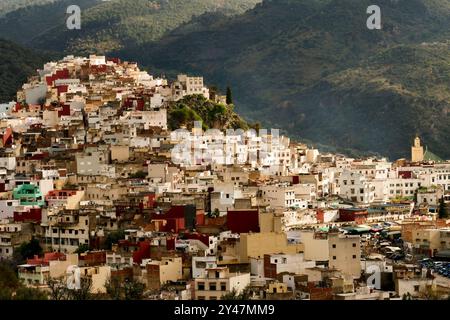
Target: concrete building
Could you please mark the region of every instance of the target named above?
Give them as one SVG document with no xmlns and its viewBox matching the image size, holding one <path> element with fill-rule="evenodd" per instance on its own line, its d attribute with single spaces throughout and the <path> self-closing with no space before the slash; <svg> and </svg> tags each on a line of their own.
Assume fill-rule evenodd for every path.
<svg viewBox="0 0 450 320">
<path fill-rule="evenodd" d="M 359 278 L 361 275 L 361 257 L 360 236 L 354 236 L 335 234 L 330 233 L 328 238 L 329 254 L 329 267 L 337 269 L 341 271 L 345 275 L 349 275 L 355 278 Z"/>
<path fill-rule="evenodd" d="M 147 284 L 147 288 L 151 290 L 159 289 L 165 284 L 169 282 L 175 282 L 183 278 L 182 271 L 182 257 L 164 257 L 160 260 L 143 261 L 145 267 L 146 273 L 145 278 Z"/>
<path fill-rule="evenodd" d="M 250 284 L 250 273 L 231 273 L 227 267 L 222 267 L 218 268 L 210 268 L 205 270 L 203 276 L 195 279 L 195 300 L 220 300 L 223 296 L 232 292 L 239 294 Z"/>
<path fill-rule="evenodd" d="M 277 253 L 294 254 L 305 251 L 303 244 L 288 244 L 286 233 L 266 232 L 264 233 L 244 233 L 240 235 L 238 250 L 239 258 L 241 263 L 248 263 L 251 257 L 259 258 L 263 258 L 265 254 L 273 254 Z"/>
</svg>

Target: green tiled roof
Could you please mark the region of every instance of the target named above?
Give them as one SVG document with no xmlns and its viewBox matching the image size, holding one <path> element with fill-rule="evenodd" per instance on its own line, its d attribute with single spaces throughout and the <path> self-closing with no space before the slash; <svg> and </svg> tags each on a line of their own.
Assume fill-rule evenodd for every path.
<svg viewBox="0 0 450 320">
<path fill-rule="evenodd" d="M 424 161 L 442 162 L 444 162 L 444 160 L 440 158 L 440 157 L 428 150 L 428 148 L 427 148 L 424 154 Z"/>
</svg>

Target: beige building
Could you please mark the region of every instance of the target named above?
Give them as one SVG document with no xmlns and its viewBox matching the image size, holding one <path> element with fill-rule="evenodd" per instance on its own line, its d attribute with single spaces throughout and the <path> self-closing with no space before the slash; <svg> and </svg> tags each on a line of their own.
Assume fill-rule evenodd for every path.
<svg viewBox="0 0 450 320">
<path fill-rule="evenodd" d="M 160 260 L 155 260 L 147 262 L 145 266 L 146 275 L 144 272 L 144 278 L 147 282 L 147 287 L 150 289 L 154 289 L 159 290 L 161 286 L 171 281 L 175 282 L 176 281 L 183 279 L 182 266 L 182 257 L 164 257 Z"/>
<path fill-rule="evenodd" d="M 90 290 L 91 293 L 96 294 L 102 293 L 106 293 L 106 283 L 110 280 L 111 274 L 111 267 L 107 266 L 96 266 L 94 267 L 84 267 L 80 268 L 81 276 L 83 276 L 91 278 L 92 284 Z"/>
<path fill-rule="evenodd" d="M 125 162 L 129 160 L 130 154 L 129 146 L 125 145 L 112 145 L 111 148 L 111 159 L 112 161 Z"/>
<path fill-rule="evenodd" d="M 304 256 L 305 260 L 320 261 L 327 261 L 329 257 L 328 237 L 326 233 L 317 233 L 312 230 L 302 230 L 300 233 L 300 240 L 302 244 L 303 242 L 304 248 Z"/>
<path fill-rule="evenodd" d="M 50 278 L 60 278 L 65 276 L 68 268 L 69 266 L 73 266 L 78 265 L 78 254 L 67 254 L 65 260 L 60 260 L 50 261 L 49 264 L 49 274 Z"/>
<path fill-rule="evenodd" d="M 338 269 L 345 275 L 352 276 L 358 279 L 361 275 L 361 259 L 360 236 L 352 236 L 337 234 L 329 234 L 328 242 L 329 254 L 329 267 Z"/>
<path fill-rule="evenodd" d="M 282 219 L 284 216 L 283 214 L 279 214 L 272 212 L 260 212 L 259 215 L 259 221 L 260 231 L 261 233 L 276 232 L 282 232 Z"/>
<path fill-rule="evenodd" d="M 361 267 L 360 263 L 361 259 L 360 236 L 351 236 L 334 233 L 321 233 L 310 230 L 305 230 L 300 233 L 300 240 L 304 247 L 304 256 L 306 260 L 321 261 L 328 261 L 330 269 L 338 269 L 345 275 L 359 278 L 361 274 Z"/>
<path fill-rule="evenodd" d="M 432 255 L 437 251 L 450 249 L 450 229 L 446 228 L 439 229 L 429 228 L 427 229 L 419 229 L 414 231 L 412 235 L 412 243 L 415 249 L 420 249 L 429 250 Z"/>
<path fill-rule="evenodd" d="M 228 294 L 234 290 L 239 295 L 250 283 L 250 273 L 230 273 L 228 267 L 219 267 L 217 268 L 212 268 L 206 269 L 202 276 L 195 279 L 195 300 L 220 300 L 224 295 Z"/>
<path fill-rule="evenodd" d="M 89 232 L 91 227 L 93 227 L 90 216 L 86 215 L 81 215 L 69 211 L 64 213 L 56 215 L 48 215 L 48 222 L 43 222 L 42 225 L 45 237 L 44 242 L 47 250 L 65 253 L 72 253 L 76 251 L 80 245 L 89 245 Z"/>
</svg>

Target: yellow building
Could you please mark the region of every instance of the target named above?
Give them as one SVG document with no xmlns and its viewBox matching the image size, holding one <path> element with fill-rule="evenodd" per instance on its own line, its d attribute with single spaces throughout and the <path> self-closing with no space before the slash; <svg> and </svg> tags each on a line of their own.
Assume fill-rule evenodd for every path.
<svg viewBox="0 0 450 320">
<path fill-rule="evenodd" d="M 437 251 L 444 250 L 448 250 L 450 247 L 450 229 L 446 228 L 438 229 L 432 228 L 427 229 L 415 230 L 412 236 L 412 241 L 414 248 L 418 249 L 427 250 L 434 255 Z"/>
<path fill-rule="evenodd" d="M 329 267 L 337 269 L 341 271 L 344 275 L 351 276 L 358 278 L 361 276 L 361 257 L 360 236 L 356 235 L 352 235 L 330 234 L 328 239 L 329 249 Z"/>
<path fill-rule="evenodd" d="M 147 287 L 150 289 L 160 289 L 162 285 L 163 285 L 171 281 L 175 282 L 183 278 L 182 267 L 182 257 L 163 257 L 160 261 L 158 260 L 149 261 L 146 265 L 146 273 Z"/>
<path fill-rule="evenodd" d="M 303 244 L 289 244 L 285 233 L 267 232 L 263 232 L 261 233 L 243 233 L 240 235 L 240 239 L 238 247 L 238 252 L 241 263 L 248 263 L 250 257 L 257 258 L 262 258 L 266 254 L 273 254 L 277 253 L 292 254 L 303 252 L 304 247 Z"/>
</svg>

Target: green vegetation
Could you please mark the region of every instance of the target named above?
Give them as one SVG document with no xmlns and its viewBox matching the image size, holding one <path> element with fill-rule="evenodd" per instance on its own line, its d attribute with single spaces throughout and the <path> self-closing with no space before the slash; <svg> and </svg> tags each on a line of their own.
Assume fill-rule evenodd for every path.
<svg viewBox="0 0 450 320">
<path fill-rule="evenodd" d="M 202 95 L 189 95 L 178 101 L 173 103 L 169 106 L 168 117 L 168 123 L 171 130 L 173 130 L 184 126 L 190 130 L 193 126 L 195 121 L 202 121 L 203 128 L 206 129 L 210 128 L 213 129 L 248 129 L 247 123 L 238 116 L 234 111 L 234 106 L 217 103 L 207 99 Z"/>
<path fill-rule="evenodd" d="M 105 240 L 104 247 L 105 250 L 110 250 L 112 249 L 112 245 L 118 243 L 119 240 L 125 239 L 125 234 L 124 230 L 117 230 L 119 231 L 115 231 L 108 233 Z"/>
<path fill-rule="evenodd" d="M 28 76 L 36 74 L 36 69 L 42 66 L 48 60 L 43 55 L 37 54 L 34 52 L 16 45 L 8 41 L 0 40 L 0 103 L 8 102 L 15 98 L 17 90 L 26 82 Z"/>
<path fill-rule="evenodd" d="M 444 197 L 442 196 L 439 202 L 439 204 L 438 215 L 440 219 L 446 219 L 450 216 L 449 215 L 444 199 Z"/>
<path fill-rule="evenodd" d="M 74 252 L 78 254 L 84 253 L 88 251 L 89 251 L 89 246 L 86 244 L 80 244 L 76 251 Z"/>
<path fill-rule="evenodd" d="M 147 177 L 147 173 L 143 171 L 137 171 L 137 172 L 130 174 L 129 177 L 131 179 L 145 179 Z"/>
<path fill-rule="evenodd" d="M 223 87 L 232 82 L 235 102 L 241 115 L 251 121 L 261 121 L 263 128 L 284 128 L 292 137 L 313 142 L 341 152 L 382 154 L 395 158 L 408 156 L 412 138 L 418 133 L 431 150 L 444 157 L 450 158 L 450 146 L 446 143 L 450 125 L 448 80 L 449 76 L 449 52 L 450 6 L 447 0 L 381 0 L 376 3 L 382 8 L 383 29 L 374 31 L 366 28 L 366 8 L 373 3 L 368 0 L 271 0 L 267 0 L 244 14 L 233 18 L 217 15 L 212 19 L 203 15 L 180 27 L 157 42 L 151 42 L 123 53 L 148 66 L 152 71 L 163 71 L 172 76 L 181 71 L 201 74 L 211 82 Z M 207 44 L 208 50 L 198 50 Z"/>
<path fill-rule="evenodd" d="M 13 267 L 12 268 L 12 264 L 7 261 L 0 261 L 0 301 L 3 300 L 47 300 L 47 295 L 41 291 L 37 289 L 32 288 L 28 288 L 21 284 Z"/>
<path fill-rule="evenodd" d="M 207 213 L 207 217 L 210 218 L 214 218 L 212 219 L 219 217 L 220 215 L 220 210 L 219 212 L 218 208 L 216 208 L 212 211 Z"/>
<path fill-rule="evenodd" d="M 25 263 L 27 259 L 35 258 L 33 257 L 36 256 L 40 256 L 43 254 L 43 250 L 38 240 L 34 238 L 27 242 L 22 243 L 14 253 L 15 255 L 15 259 L 17 260 L 18 264 L 23 263 Z"/>
<path fill-rule="evenodd" d="M 230 87 L 227 87 L 226 96 L 226 103 L 229 104 L 233 104 L 232 92 Z"/>
<path fill-rule="evenodd" d="M 172 78 L 178 73 L 202 74 L 208 82 L 224 88 L 230 84 L 234 85 L 228 101 L 236 104 L 238 112 L 251 122 L 260 121 L 263 128 L 281 128 L 288 134 L 330 152 L 345 152 L 351 156 L 372 155 L 386 155 L 392 158 L 408 157 L 411 141 L 417 132 L 429 150 L 444 158 L 450 158 L 450 145 L 446 142 L 450 131 L 449 49 L 450 23 L 450 4 L 448 0 L 380 0 L 376 3 L 382 8 L 382 30 L 368 30 L 366 26 L 366 8 L 374 3 L 369 0 L 265 0 L 250 10 L 259 0 L 217 2 L 216 0 L 170 1 L 118 0 L 105 2 L 81 0 L 79 4 L 83 9 L 82 31 L 71 31 L 64 27 L 65 11 L 61 12 L 70 0 L 61 0 L 56 3 L 13 12 L 0 20 L 0 35 L 35 47 L 77 53 L 105 52 L 128 60 L 137 61 L 155 74 L 162 73 Z M 190 106 L 181 106 L 173 111 L 173 124 L 189 122 L 205 117 Z M 16 89 L 17 85 L 5 81 L 6 85 Z"/>
<path fill-rule="evenodd" d="M 41 5 L 57 1 L 59 0 L 0 0 L 0 16 L 1 16 L 12 11 L 14 11 L 18 9 L 28 7 L 30 6 Z"/>
<path fill-rule="evenodd" d="M 238 294 L 238 293 L 234 287 L 229 293 L 225 294 L 221 297 L 221 300 L 250 300 L 251 296 L 251 291 L 249 287 L 246 287 L 242 292 Z"/>
<path fill-rule="evenodd" d="M 145 286 L 143 283 L 133 280 L 126 279 L 125 281 L 121 281 L 117 278 L 111 278 L 113 279 L 106 284 L 107 293 L 109 298 L 115 300 L 141 300 L 143 297 Z"/>
</svg>

